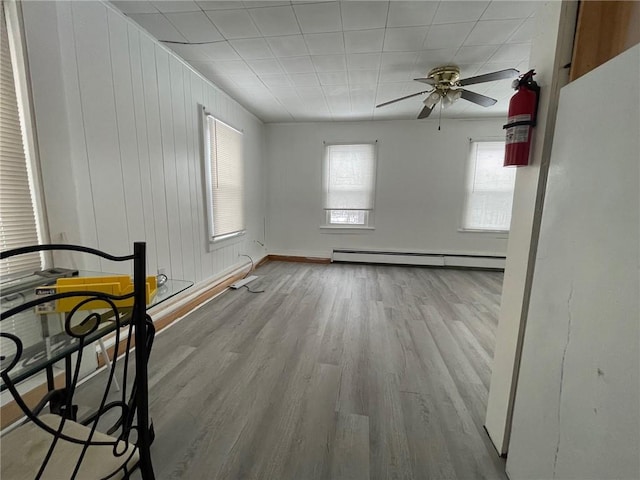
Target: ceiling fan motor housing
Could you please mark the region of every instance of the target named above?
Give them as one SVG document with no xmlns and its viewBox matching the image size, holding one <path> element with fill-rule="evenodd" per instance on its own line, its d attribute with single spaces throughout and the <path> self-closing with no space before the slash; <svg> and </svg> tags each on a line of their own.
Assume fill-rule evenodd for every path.
<svg viewBox="0 0 640 480">
<path fill-rule="evenodd" d="M 455 85 L 458 81 L 460 77 L 460 70 L 458 66 L 452 65 L 448 65 L 446 66 L 436 67 L 429 72 L 427 76 L 429 78 L 433 78 L 436 84 L 436 85 L 443 84 L 448 84 L 449 87 Z"/>
</svg>

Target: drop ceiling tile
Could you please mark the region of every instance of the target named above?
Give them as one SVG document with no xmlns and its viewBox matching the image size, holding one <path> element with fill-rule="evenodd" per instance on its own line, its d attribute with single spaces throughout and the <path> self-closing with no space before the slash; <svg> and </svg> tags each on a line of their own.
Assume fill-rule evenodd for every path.
<svg viewBox="0 0 640 480">
<path fill-rule="evenodd" d="M 317 74 L 321 85 L 347 85 L 348 83 L 347 72 L 320 72 Z"/>
<path fill-rule="evenodd" d="M 486 1 L 441 1 L 432 24 L 460 23 L 462 22 L 477 21 L 485 11 L 489 3 Z"/>
<path fill-rule="evenodd" d="M 246 62 L 239 60 L 230 60 L 228 61 L 217 61 L 213 62 L 213 68 L 216 73 L 225 75 L 240 74 L 253 74 L 253 72 Z"/>
<path fill-rule="evenodd" d="M 317 72 L 326 72 L 345 71 L 346 69 L 345 55 L 320 55 L 318 56 L 312 56 L 311 58 L 315 68 Z"/>
<path fill-rule="evenodd" d="M 253 39 L 238 39 L 229 41 L 229 43 L 240 56 L 245 59 L 257 59 L 272 58 L 273 56 L 271 50 L 265 40 L 261 38 L 257 38 Z"/>
<path fill-rule="evenodd" d="M 256 84 L 251 86 L 251 88 L 247 88 L 245 93 L 245 97 L 250 101 L 252 101 L 257 98 L 264 97 L 273 97 L 271 91 L 260 81 L 260 85 Z"/>
<path fill-rule="evenodd" d="M 193 43 L 204 42 L 211 42 L 223 40 L 222 36 L 206 15 L 201 11 L 197 12 L 171 13 L 165 15 L 168 19 L 188 41 Z"/>
<path fill-rule="evenodd" d="M 498 49 L 489 60 L 489 62 L 510 62 L 517 64 L 525 59 L 529 58 L 531 47 L 530 43 L 516 44 L 507 43 L 501 46 Z"/>
<path fill-rule="evenodd" d="M 200 0 L 195 0 L 202 10 L 209 10 L 232 9 L 240 9 L 239 0 L 232 1 L 228 1 L 216 0 L 212 1 Z"/>
<path fill-rule="evenodd" d="M 443 64 L 452 63 L 457 51 L 457 48 L 442 48 L 444 49 L 427 50 L 420 52 L 416 61 L 416 65 L 424 75 L 430 69 Z M 485 60 L 481 61 L 484 63 Z"/>
<path fill-rule="evenodd" d="M 291 1 L 279 0 L 257 0 L 255 1 L 244 1 L 243 4 L 246 8 L 257 8 L 277 6 L 289 5 Z"/>
<path fill-rule="evenodd" d="M 249 38 L 253 38 L 261 36 L 247 11 L 243 10 L 217 10 L 215 11 L 205 11 L 206 14 L 226 39 Z"/>
<path fill-rule="evenodd" d="M 234 83 L 229 83 L 221 89 L 228 95 L 246 108 L 250 107 L 250 102 L 247 97 L 246 93 L 248 88 L 238 85 Z"/>
<path fill-rule="evenodd" d="M 305 107 L 301 98 L 296 95 L 293 95 L 285 99 L 280 99 L 280 101 L 287 110 L 291 113 L 294 118 L 299 114 L 303 113 Z"/>
<path fill-rule="evenodd" d="M 211 79 L 211 75 L 215 75 L 216 71 L 214 66 L 214 62 L 208 61 L 190 61 L 190 64 L 197 70 L 205 76 Z"/>
<path fill-rule="evenodd" d="M 342 26 L 344 30 L 357 30 L 381 28 L 385 27 L 387 18 L 388 2 L 376 1 L 348 1 L 341 3 Z"/>
<path fill-rule="evenodd" d="M 347 53 L 357 53 L 380 52 L 383 47 L 385 29 L 374 29 L 372 30 L 345 31 L 344 33 L 345 49 Z"/>
<path fill-rule="evenodd" d="M 309 51 L 312 55 L 343 54 L 345 50 L 343 36 L 341 32 L 331 33 L 307 34 L 303 35 Z"/>
<path fill-rule="evenodd" d="M 158 40 L 163 41 L 185 42 L 187 41 L 163 14 L 158 13 L 154 14 L 132 14 L 128 16 L 139 24 Z"/>
<path fill-rule="evenodd" d="M 332 3 L 304 4 L 297 4 L 293 6 L 298 22 L 303 33 L 338 32 L 342 30 L 342 25 L 340 11 L 340 7 L 337 1 Z"/>
<path fill-rule="evenodd" d="M 293 74 L 289 76 L 292 82 L 296 87 L 303 86 L 316 86 L 320 85 L 317 75 L 314 73 L 301 73 L 297 74 Z"/>
<path fill-rule="evenodd" d="M 349 94 L 349 90 L 347 86 L 323 86 L 322 89 L 326 98 L 346 98 L 348 102 Z"/>
<path fill-rule="evenodd" d="M 377 85 L 376 102 L 379 103 L 383 103 L 392 99 L 406 95 L 406 83 L 400 82 L 395 83 L 380 83 Z"/>
<path fill-rule="evenodd" d="M 283 73 L 282 67 L 280 65 L 277 60 L 272 58 L 273 59 L 261 59 L 247 60 L 247 63 L 252 69 L 255 72 L 259 75 L 268 74 L 279 74 Z"/>
<path fill-rule="evenodd" d="M 261 78 L 263 82 L 267 87 L 284 86 L 291 86 L 291 82 L 287 76 L 283 74 L 268 74 L 266 75 L 261 75 L 260 79 Z"/>
<path fill-rule="evenodd" d="M 317 87 L 296 87 L 297 92 L 300 97 L 306 99 L 307 101 L 324 102 L 324 92 L 321 87 Z"/>
<path fill-rule="evenodd" d="M 234 82 L 231 79 L 228 75 L 212 74 L 208 74 L 207 77 L 210 80 L 217 86 L 221 88 L 225 89 Z"/>
<path fill-rule="evenodd" d="M 517 19 L 527 18 L 534 13 L 540 5 L 540 2 L 532 1 L 492 1 L 482 16 L 481 20 Z"/>
<path fill-rule="evenodd" d="M 204 45 L 194 45 L 172 44 L 167 44 L 168 47 L 175 52 L 185 60 L 188 61 L 210 61 L 211 59 L 208 55 L 204 49 Z"/>
<path fill-rule="evenodd" d="M 349 85 L 376 85 L 378 81 L 379 70 L 349 70 Z"/>
<path fill-rule="evenodd" d="M 524 43 L 532 41 L 535 30 L 535 18 L 533 17 L 524 21 L 524 23 L 520 25 L 513 35 L 509 38 L 509 42 L 518 43 Z"/>
<path fill-rule="evenodd" d="M 401 70 L 403 71 L 410 70 L 414 67 L 418 54 L 415 52 L 403 52 L 399 53 L 383 53 L 382 56 L 381 69 L 385 71 L 392 71 Z"/>
<path fill-rule="evenodd" d="M 477 75 L 479 71 L 483 64 L 477 63 L 459 63 L 458 66 L 460 69 L 460 74 L 461 78 L 466 78 L 471 77 Z"/>
<path fill-rule="evenodd" d="M 373 107 L 374 105 L 377 88 L 377 85 L 358 85 L 350 87 L 350 95 L 352 102 L 356 101 L 359 102 L 365 99 L 368 101 L 369 107 Z"/>
<path fill-rule="evenodd" d="M 379 69 L 381 61 L 381 53 L 357 53 L 347 55 L 347 64 L 348 68 L 353 70 L 362 69 Z"/>
<path fill-rule="evenodd" d="M 297 93 L 295 88 L 288 84 L 282 84 L 280 85 L 274 85 L 269 88 L 269 90 L 278 100 L 283 99 L 294 97 L 298 97 Z"/>
<path fill-rule="evenodd" d="M 454 58 L 455 63 L 484 63 L 496 52 L 499 46 L 497 45 L 489 45 L 487 46 L 464 46 L 459 49 Z"/>
<path fill-rule="evenodd" d="M 351 108 L 350 101 L 348 94 L 342 96 L 334 95 L 336 96 L 326 97 L 327 104 L 332 116 L 332 120 L 336 121 L 340 121 L 347 120 L 351 112 Z"/>
<path fill-rule="evenodd" d="M 193 1 L 189 0 L 172 1 L 163 0 L 159 1 L 151 1 L 154 5 L 159 11 L 163 13 L 184 12 L 197 12 L 201 11 L 200 7 Z"/>
<path fill-rule="evenodd" d="M 259 8 L 255 8 L 248 10 L 250 14 L 261 33 L 265 36 L 276 36 L 294 34 L 299 34 L 300 30 L 293 9 L 290 5 L 286 6 Z"/>
<path fill-rule="evenodd" d="M 414 76 L 409 72 L 404 70 L 392 70 L 390 71 L 381 71 L 380 73 L 379 82 L 384 83 L 392 83 L 405 82 Z"/>
<path fill-rule="evenodd" d="M 159 13 L 158 9 L 149 1 L 116 1 L 114 0 L 110 2 L 114 5 L 121 11 L 126 14 L 147 13 Z"/>
<path fill-rule="evenodd" d="M 236 84 L 240 86 L 255 88 L 259 88 L 264 86 L 260 79 L 257 75 L 247 74 L 233 74 L 228 77 Z"/>
<path fill-rule="evenodd" d="M 521 72 L 522 73 L 529 71 L 531 67 L 529 57 L 518 64 L 515 68 Z"/>
<path fill-rule="evenodd" d="M 438 1 L 426 1 L 394 1 L 390 2 L 387 26 L 392 27 L 430 25 L 433 19 L 438 6 Z"/>
<path fill-rule="evenodd" d="M 388 28 L 385 35 L 383 51 L 388 52 L 400 52 L 417 51 L 422 49 L 427 33 L 429 27 L 401 27 L 397 28 Z"/>
<path fill-rule="evenodd" d="M 513 62 L 488 62 L 484 64 L 478 70 L 476 75 L 480 75 L 510 68 L 516 68 Z M 506 84 L 508 87 L 511 83 L 512 79 L 507 79 Z"/>
<path fill-rule="evenodd" d="M 240 59 L 239 55 L 236 52 L 229 44 L 228 42 L 224 41 L 225 42 L 220 42 L 201 45 L 202 50 L 210 59 L 215 61 L 228 60 L 236 60 Z"/>
<path fill-rule="evenodd" d="M 279 61 L 285 71 L 290 74 L 309 73 L 316 72 L 312 62 L 310 56 L 301 56 L 299 57 L 290 57 L 280 58 Z"/>
<path fill-rule="evenodd" d="M 306 44 L 302 35 L 290 35 L 288 36 L 284 36 L 270 37 L 266 39 L 276 57 L 291 57 L 308 55 Z"/>
<path fill-rule="evenodd" d="M 463 44 L 467 46 L 476 45 L 498 45 L 504 43 L 517 29 L 523 22 L 522 20 L 491 20 L 487 21 L 482 21 L 478 22 Z"/>
<path fill-rule="evenodd" d="M 424 45 L 425 48 L 430 49 L 457 48 L 461 46 L 473 28 L 474 28 L 475 22 L 467 22 L 463 23 L 459 23 L 439 25 L 435 25 L 431 26 L 427 35 Z"/>
</svg>

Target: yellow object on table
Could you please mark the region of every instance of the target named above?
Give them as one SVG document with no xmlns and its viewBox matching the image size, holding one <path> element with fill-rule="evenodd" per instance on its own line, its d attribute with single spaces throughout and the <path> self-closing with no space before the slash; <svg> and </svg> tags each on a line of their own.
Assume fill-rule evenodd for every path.
<svg viewBox="0 0 640 480">
<path fill-rule="evenodd" d="M 131 277 L 127 275 L 117 275 L 113 276 L 89 277 L 77 277 L 61 278 L 56 281 L 56 293 L 87 291 L 104 293 L 119 296 L 127 295 L 134 291 L 134 285 Z M 92 297 L 73 296 L 73 297 L 58 299 L 56 307 L 56 312 L 67 312 L 72 310 L 81 302 Z M 146 303 L 149 304 L 157 292 L 157 280 L 155 276 L 148 276 L 146 283 Z M 78 310 L 95 310 L 109 308 L 104 300 L 93 300 L 82 305 Z M 135 299 L 132 297 L 124 300 L 113 300 L 116 307 L 132 307 Z"/>
</svg>

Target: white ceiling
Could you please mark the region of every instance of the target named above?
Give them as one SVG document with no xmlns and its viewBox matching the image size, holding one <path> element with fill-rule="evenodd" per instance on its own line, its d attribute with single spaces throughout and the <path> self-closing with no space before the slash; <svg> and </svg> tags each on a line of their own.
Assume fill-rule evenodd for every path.
<svg viewBox="0 0 640 480">
<path fill-rule="evenodd" d="M 463 78 L 506 68 L 516 68 L 522 72 L 528 70 L 530 44 L 538 1 L 532 1 L 286 1 L 113 1 L 113 4 L 249 110 L 266 122 L 409 119 L 417 116 L 422 107 L 423 95 L 377 109 L 375 105 L 402 96 L 426 90 L 429 86 L 411 80 L 423 76 L 433 67 L 453 62 L 459 66 Z M 498 99 L 497 105 L 486 108 L 461 100 L 441 113 L 444 118 L 504 115 L 507 111 L 511 80 L 502 81 L 472 85 L 467 89 Z"/>
</svg>

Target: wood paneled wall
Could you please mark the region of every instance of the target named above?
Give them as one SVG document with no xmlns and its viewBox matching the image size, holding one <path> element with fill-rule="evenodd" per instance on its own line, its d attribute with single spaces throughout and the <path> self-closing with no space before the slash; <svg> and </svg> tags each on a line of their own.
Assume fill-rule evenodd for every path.
<svg viewBox="0 0 640 480">
<path fill-rule="evenodd" d="M 582 0 L 580 5 L 570 77 L 571 82 L 640 42 L 640 1 L 608 1 Z"/>
<path fill-rule="evenodd" d="M 153 274 L 161 267 L 171 277 L 198 281 L 217 276 L 248 260 L 239 256 L 242 252 L 259 258 L 263 255 L 254 239 L 264 243 L 263 230 L 265 196 L 263 182 L 263 124 L 240 105 L 198 74 L 139 27 L 107 4 L 93 2 L 23 2 L 23 10 L 45 195 L 52 240 L 83 244 L 117 254 L 129 253 L 135 240 L 146 240 L 148 250 L 148 271 Z M 247 219 L 247 236 L 210 246 L 207 237 L 199 105 L 203 105 L 219 118 L 244 132 Z M 114 263 L 87 261 L 77 267 L 107 271 L 119 271 Z M 58 258 L 59 266 L 68 259 Z"/>
</svg>

